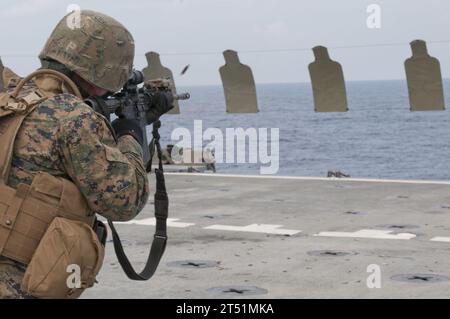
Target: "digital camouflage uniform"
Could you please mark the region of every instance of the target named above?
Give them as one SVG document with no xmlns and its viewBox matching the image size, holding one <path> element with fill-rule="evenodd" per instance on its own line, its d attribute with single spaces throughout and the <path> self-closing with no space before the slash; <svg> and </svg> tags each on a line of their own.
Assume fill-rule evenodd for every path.
<svg viewBox="0 0 450 319">
<path fill-rule="evenodd" d="M 33 178 L 37 172 L 45 172 L 52 175 L 69 179 L 77 185 L 93 211 L 114 221 L 124 221 L 132 219 L 142 210 L 148 199 L 148 182 L 142 158 L 142 147 L 131 135 L 124 135 L 116 141 L 105 119 L 72 94 L 61 93 L 43 102 L 30 114 L 26 117 L 20 129 L 15 142 L 11 170 L 8 185 L 15 188 L 19 183 L 31 184 Z M 23 298 L 28 297 L 19 288 L 25 270 L 24 266 L 0 256 L 0 298 Z M 9 82 L 8 90 L 13 89 L 18 81 L 16 77 Z M 28 88 L 37 86 L 33 83 L 28 84 Z"/>
</svg>

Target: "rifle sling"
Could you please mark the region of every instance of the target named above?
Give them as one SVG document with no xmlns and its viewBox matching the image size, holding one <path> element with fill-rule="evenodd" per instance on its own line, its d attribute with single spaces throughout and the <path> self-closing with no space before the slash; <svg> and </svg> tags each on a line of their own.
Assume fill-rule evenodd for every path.
<svg viewBox="0 0 450 319">
<path fill-rule="evenodd" d="M 150 153 L 154 153 L 156 146 L 159 162 L 159 168 L 155 169 L 156 183 L 156 192 L 154 198 L 154 203 L 156 223 L 154 238 L 146 264 L 142 272 L 137 274 L 125 253 L 119 236 L 111 220 L 108 220 L 108 224 L 112 232 L 114 248 L 116 255 L 121 266 L 129 279 L 139 281 L 145 281 L 150 279 L 154 274 L 165 251 L 167 240 L 167 229 L 168 207 L 169 203 L 166 190 L 162 159 L 162 155 L 160 143 L 160 136 L 158 130 L 161 126 L 161 122 L 159 120 L 153 124 L 153 138 L 150 144 L 152 149 Z M 150 161 L 147 167 L 147 171 L 151 171 L 152 157 L 150 157 Z"/>
</svg>

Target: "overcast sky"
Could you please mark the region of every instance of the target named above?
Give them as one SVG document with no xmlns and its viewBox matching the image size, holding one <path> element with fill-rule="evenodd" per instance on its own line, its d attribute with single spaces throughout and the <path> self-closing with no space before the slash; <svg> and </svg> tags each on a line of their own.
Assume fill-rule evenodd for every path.
<svg viewBox="0 0 450 319">
<path fill-rule="evenodd" d="M 65 13 L 69 4 L 76 3 L 83 9 L 92 9 L 111 15 L 124 24 L 133 33 L 136 43 L 135 67 L 142 69 L 146 64 L 144 53 L 151 50 L 161 52 L 163 64 L 173 70 L 177 85 L 221 84 L 218 68 L 225 63 L 221 52 L 226 49 L 241 51 L 262 51 L 309 48 L 318 45 L 333 47 L 387 43 L 404 43 L 404 45 L 369 48 L 340 48 L 330 49 L 330 56 L 342 64 L 346 80 L 404 79 L 403 61 L 411 55 L 408 42 L 419 38 L 428 41 L 450 40 L 450 1 L 446 0 L 289 0 L 110 0 L 1 0 L 0 20 L 3 27 L 0 33 L 0 55 L 4 63 L 24 76 L 40 65 L 36 57 L 56 23 Z M 313 60 L 312 50 L 295 52 L 255 53 L 240 53 L 242 62 L 252 67 L 257 83 L 297 82 L 309 82 L 308 64 Z M 450 77 L 450 43 L 430 43 L 428 47 L 430 54 L 440 59 L 443 76 Z M 365 23 L 369 15 L 366 11 L 369 4 L 380 4 L 381 10 L 381 29 L 369 29 Z M 186 64 L 192 65 L 184 76 L 178 75 Z M 206 55 L 188 55 L 196 52 L 213 52 Z M 174 52 L 181 55 L 167 55 Z"/>
</svg>

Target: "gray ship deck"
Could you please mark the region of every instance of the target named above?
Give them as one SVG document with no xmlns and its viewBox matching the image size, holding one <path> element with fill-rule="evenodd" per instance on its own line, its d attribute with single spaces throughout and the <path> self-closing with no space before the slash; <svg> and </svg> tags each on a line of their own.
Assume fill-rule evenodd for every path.
<svg viewBox="0 0 450 319">
<path fill-rule="evenodd" d="M 85 293 L 83 298 L 339 298 L 375 298 L 450 297 L 450 263 L 450 182 L 359 180 L 345 179 L 254 177 L 224 175 L 168 174 L 167 179 L 170 201 L 169 241 L 166 253 L 154 278 L 148 282 L 133 282 L 128 280 L 121 270 L 114 253 L 111 241 L 108 242 L 105 263 L 96 286 Z M 149 204 L 137 219 L 129 223 L 117 225 L 126 249 L 137 268 L 141 268 L 146 258 L 153 233 L 153 206 Z M 367 267 L 374 264 L 381 268 L 381 289 L 369 289 L 366 282 L 370 274 Z"/>
</svg>

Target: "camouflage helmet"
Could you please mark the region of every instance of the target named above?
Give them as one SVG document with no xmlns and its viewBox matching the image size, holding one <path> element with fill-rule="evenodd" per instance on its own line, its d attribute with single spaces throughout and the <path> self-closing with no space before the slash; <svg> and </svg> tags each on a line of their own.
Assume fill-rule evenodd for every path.
<svg viewBox="0 0 450 319">
<path fill-rule="evenodd" d="M 39 57 L 43 62 L 47 60 L 56 60 L 88 82 L 96 86 L 112 92 L 118 92 L 131 76 L 134 57 L 134 41 L 132 35 L 124 26 L 114 19 L 106 15 L 97 12 L 86 10 L 82 10 L 67 15 L 58 23 L 47 42 Z M 70 20 L 73 14 L 79 14 L 80 20 Z"/>
</svg>

